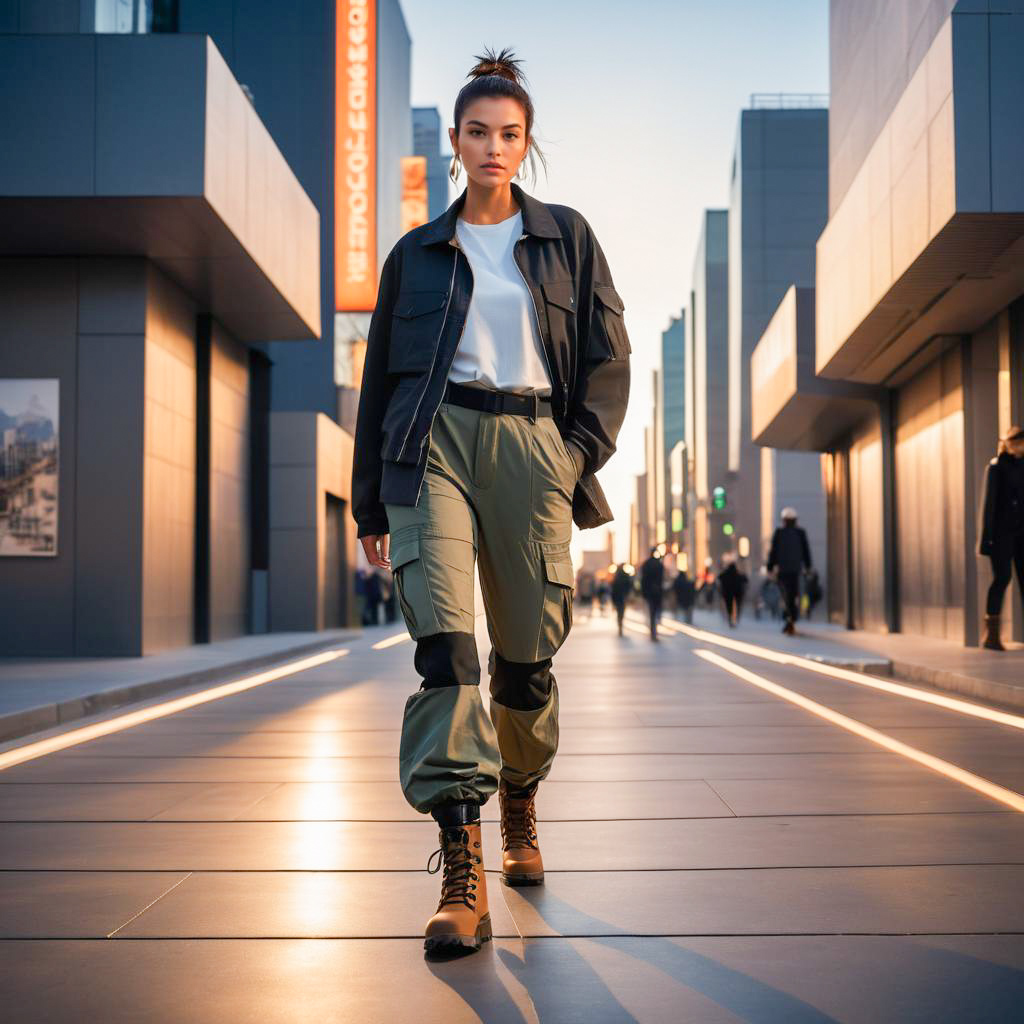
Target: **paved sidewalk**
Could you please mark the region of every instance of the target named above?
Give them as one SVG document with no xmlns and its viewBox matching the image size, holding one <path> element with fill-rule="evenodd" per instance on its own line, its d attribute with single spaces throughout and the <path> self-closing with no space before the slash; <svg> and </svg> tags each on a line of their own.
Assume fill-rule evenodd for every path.
<svg viewBox="0 0 1024 1024">
<path fill-rule="evenodd" d="M 324 631 L 254 635 L 180 648 L 138 658 L 0 658 L 0 742 L 174 691 L 185 690 L 263 668 L 359 637 L 359 630 L 328 630 Z"/>
<path fill-rule="evenodd" d="M 92 1021 L 209 1024 L 319 1022 L 543 1022 L 766 1022 L 770 1024 L 1010 1021 L 1024 1004 L 1024 815 L 808 713 L 696 656 L 699 645 L 678 635 L 654 644 L 636 626 L 619 639 L 609 618 L 580 619 L 556 661 L 562 708 L 561 752 L 539 798 L 539 831 L 548 872 L 543 889 L 502 888 L 496 800 L 485 805 L 484 852 L 496 939 L 473 957 L 440 965 L 422 960 L 422 927 L 437 901 L 438 879 L 424 871 L 437 831 L 405 804 L 397 783 L 398 724 L 413 679 L 409 642 L 373 650 L 383 631 L 350 642 L 348 656 L 269 684 L 0 772 L 0 935 L 3 946 L 5 1016 L 20 1022 Z M 1024 789 L 1024 732 L 786 667 L 730 655 L 740 665 L 1004 786 Z"/>
<path fill-rule="evenodd" d="M 995 652 L 938 639 L 904 634 L 884 634 L 848 630 L 819 620 L 798 622 L 798 635 L 792 638 L 781 635 L 781 623 L 766 618 L 758 620 L 746 615 L 734 630 L 730 630 L 718 612 L 701 610 L 695 614 L 694 624 L 699 627 L 831 663 L 853 665 L 861 663 L 864 670 L 890 674 L 902 680 L 923 684 L 1011 708 L 1024 708 L 1024 644 L 1008 644 L 1007 652 Z"/>
</svg>

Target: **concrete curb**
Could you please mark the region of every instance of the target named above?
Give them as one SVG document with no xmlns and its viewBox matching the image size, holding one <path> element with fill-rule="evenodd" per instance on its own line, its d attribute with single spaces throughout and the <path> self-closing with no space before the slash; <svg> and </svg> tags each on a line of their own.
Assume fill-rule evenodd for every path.
<svg viewBox="0 0 1024 1024">
<path fill-rule="evenodd" d="M 303 642 L 295 646 L 234 661 L 135 684 L 122 686 L 0 715 L 0 743 L 6 742 L 106 711 L 149 700 L 160 695 L 209 683 L 221 683 L 253 670 L 272 667 L 363 636 L 358 630 L 329 638 Z"/>
<path fill-rule="evenodd" d="M 936 688 L 1015 709 L 1024 708 L 1024 687 L 933 668 L 895 659 L 892 663 L 892 676 L 898 680 L 929 685 Z"/>
</svg>

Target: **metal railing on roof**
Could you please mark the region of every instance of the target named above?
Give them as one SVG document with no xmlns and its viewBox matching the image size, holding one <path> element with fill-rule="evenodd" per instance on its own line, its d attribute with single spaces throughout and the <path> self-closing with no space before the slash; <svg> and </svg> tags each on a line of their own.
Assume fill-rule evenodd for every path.
<svg viewBox="0 0 1024 1024">
<path fill-rule="evenodd" d="M 750 97 L 750 109 L 794 109 L 827 108 L 829 104 L 829 94 L 825 93 L 753 93 Z"/>
</svg>

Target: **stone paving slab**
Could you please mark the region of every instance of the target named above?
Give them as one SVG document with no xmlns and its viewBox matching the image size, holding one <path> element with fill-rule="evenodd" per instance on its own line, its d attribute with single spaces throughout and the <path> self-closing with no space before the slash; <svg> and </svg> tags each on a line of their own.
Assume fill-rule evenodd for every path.
<svg viewBox="0 0 1024 1024">
<path fill-rule="evenodd" d="M 1018 936 L 774 936 L 695 938 L 612 936 L 598 938 L 497 940 L 475 957 L 444 964 L 423 963 L 420 940 L 191 940 L 8 942 L 0 944 L 6 968 L 19 982 L 5 992 L 5 1008 L 13 1020 L 60 1024 L 73 1020 L 101 1020 L 108 1024 L 181 1024 L 185 998 L 189 1024 L 225 1024 L 256 1021 L 266 1024 L 417 1021 L 423 1024 L 590 1024 L 612 1022 L 735 1024 L 739 1020 L 770 1024 L 880 1024 L 954 1024 L 1013 1021 L 1024 999 L 1024 946 Z"/>
<path fill-rule="evenodd" d="M 180 648 L 138 658 L 0 658 L 0 742 L 16 738 L 130 704 L 232 678 L 346 642 L 362 635 L 358 630 L 329 630 L 305 633 L 277 633 L 249 636 Z"/>
<path fill-rule="evenodd" d="M 424 870 L 437 830 L 408 809 L 397 786 L 396 727 L 412 680 L 410 643 L 373 651 L 371 637 L 352 641 L 350 655 L 329 666 L 0 772 L 0 948 L 7 976 L 4 1010 L 14 1020 L 182 1021 L 196 1022 L 399 1021 L 573 1022 L 587 1021 L 925 1022 L 1014 1019 L 1024 992 L 1024 814 L 806 713 L 694 656 L 689 638 L 616 637 L 609 618 L 582 616 L 556 661 L 562 704 L 562 750 L 538 803 L 547 879 L 543 889 L 511 892 L 498 882 L 499 838 L 493 801 L 484 807 L 484 851 L 497 938 L 474 957 L 449 963 L 424 963 L 419 930 L 435 905 L 438 879 Z M 925 748 L 1005 773 L 1023 762 L 1024 734 L 761 662 L 757 672 Z M 487 656 L 487 633 L 478 619 L 481 654 Z"/>
</svg>

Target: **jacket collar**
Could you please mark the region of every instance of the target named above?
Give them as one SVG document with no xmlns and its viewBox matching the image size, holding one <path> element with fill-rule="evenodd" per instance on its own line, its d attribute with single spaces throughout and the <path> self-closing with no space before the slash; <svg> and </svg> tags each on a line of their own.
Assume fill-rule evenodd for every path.
<svg viewBox="0 0 1024 1024">
<path fill-rule="evenodd" d="M 543 238 L 561 238 L 561 230 L 545 204 L 527 194 L 513 181 L 510 185 L 512 194 L 519 206 L 522 214 L 524 232 Z M 446 212 L 426 225 L 420 236 L 420 244 L 424 246 L 441 242 L 450 242 L 455 235 L 456 221 L 468 195 L 465 188 L 460 196 L 453 202 Z"/>
</svg>

